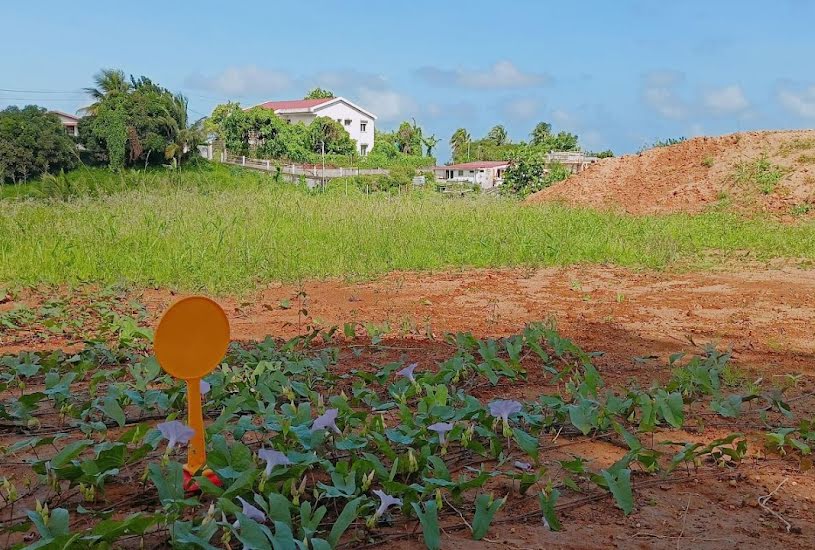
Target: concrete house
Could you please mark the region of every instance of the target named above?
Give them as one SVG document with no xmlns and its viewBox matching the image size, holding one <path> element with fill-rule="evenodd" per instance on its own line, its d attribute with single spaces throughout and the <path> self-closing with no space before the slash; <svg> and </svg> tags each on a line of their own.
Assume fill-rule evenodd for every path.
<svg viewBox="0 0 815 550">
<path fill-rule="evenodd" d="M 477 184 L 483 189 L 489 189 L 502 185 L 504 172 L 509 166 L 509 161 L 474 161 L 466 163 L 437 166 L 433 167 L 434 176 L 439 180 L 451 182 L 465 182 Z"/>
<path fill-rule="evenodd" d="M 81 117 L 73 115 L 60 111 L 53 110 L 51 112 L 57 115 L 60 119 L 67 134 L 73 137 L 78 137 L 78 124 L 81 119 Z"/>
<path fill-rule="evenodd" d="M 273 110 L 276 114 L 288 122 L 308 124 L 319 116 L 331 118 L 335 120 L 343 126 L 349 134 L 351 138 L 357 142 L 357 148 L 360 155 L 366 155 L 374 148 L 375 126 L 376 116 L 369 111 L 341 97 L 333 98 L 293 100 L 287 101 L 271 101 L 260 104 L 259 107 Z"/>
</svg>

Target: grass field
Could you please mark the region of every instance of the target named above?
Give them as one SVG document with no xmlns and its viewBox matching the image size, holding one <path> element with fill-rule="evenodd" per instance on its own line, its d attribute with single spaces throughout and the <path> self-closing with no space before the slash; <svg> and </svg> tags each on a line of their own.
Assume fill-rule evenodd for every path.
<svg viewBox="0 0 815 550">
<path fill-rule="evenodd" d="M 815 224 L 786 225 L 763 219 L 743 219 L 727 213 L 638 217 L 551 205 L 526 206 L 512 200 L 487 197 L 451 198 L 427 192 L 398 195 L 351 193 L 348 197 L 341 187 L 320 195 L 273 181 L 269 176 L 220 167 L 195 169 L 180 175 L 164 172 L 110 176 L 87 170 L 83 178 L 97 183 L 51 184 L 47 194 L 58 196 L 82 195 L 68 200 L 3 198 L 0 214 L 0 284 L 19 285 L 93 282 L 155 285 L 220 292 L 242 291 L 268 281 L 336 277 L 368 277 L 396 270 L 439 270 L 465 267 L 554 266 L 582 263 L 606 263 L 636 268 L 710 268 L 729 256 L 763 261 L 775 258 L 815 259 Z M 25 193 L 36 196 L 38 187 L 30 183 Z"/>
</svg>

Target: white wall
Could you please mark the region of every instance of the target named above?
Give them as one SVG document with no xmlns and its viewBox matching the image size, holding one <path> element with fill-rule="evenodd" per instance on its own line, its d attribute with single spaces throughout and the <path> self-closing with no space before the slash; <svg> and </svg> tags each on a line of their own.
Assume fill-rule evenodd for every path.
<svg viewBox="0 0 815 550">
<path fill-rule="evenodd" d="M 447 170 L 443 167 L 440 167 L 434 171 L 438 179 L 446 179 L 446 181 L 453 181 L 475 183 L 485 189 L 489 189 L 501 184 L 503 181 L 498 179 L 498 168 L 491 168 L 463 170 Z M 452 177 L 445 178 L 447 172 L 452 172 Z M 501 167 L 502 171 L 506 167 Z M 463 172 L 463 176 L 459 174 Z"/>
<path fill-rule="evenodd" d="M 298 113 L 294 114 L 280 113 L 279 116 L 283 119 L 289 121 L 293 124 L 302 123 L 307 125 L 316 118 L 316 115 L 309 113 Z"/>
<path fill-rule="evenodd" d="M 316 116 L 324 116 L 339 121 L 348 132 L 351 138 L 357 142 L 358 151 L 361 152 L 363 143 L 367 145 L 367 153 L 370 153 L 374 146 L 375 122 L 372 118 L 358 111 L 352 107 L 340 101 L 324 107 L 320 106 L 314 108 Z M 361 132 L 361 122 L 367 122 L 365 131 Z M 349 125 L 344 124 L 347 119 L 351 121 Z M 285 118 L 287 115 L 280 115 Z"/>
<path fill-rule="evenodd" d="M 60 113 L 54 113 L 57 114 L 66 130 L 67 134 L 73 136 L 78 136 L 78 122 L 76 119 L 67 117 Z"/>
</svg>

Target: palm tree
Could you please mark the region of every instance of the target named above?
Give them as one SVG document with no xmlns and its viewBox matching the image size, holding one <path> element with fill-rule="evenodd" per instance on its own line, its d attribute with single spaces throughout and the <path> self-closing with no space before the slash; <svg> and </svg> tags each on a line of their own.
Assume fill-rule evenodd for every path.
<svg viewBox="0 0 815 550">
<path fill-rule="evenodd" d="M 465 128 L 458 128 L 453 134 L 449 142 L 454 156 L 455 157 L 460 155 L 465 147 L 470 143 L 471 137 Z"/>
<path fill-rule="evenodd" d="M 104 99 L 117 95 L 129 93 L 133 89 L 133 85 L 126 77 L 125 73 L 118 69 L 103 69 L 93 76 L 96 87 L 85 88 L 84 92 L 90 95 L 95 102 L 81 110 L 88 114 L 95 114 L 99 106 Z"/>
<path fill-rule="evenodd" d="M 440 141 L 440 139 L 436 138 L 435 134 L 428 137 L 423 137 L 422 140 L 423 144 L 427 147 L 427 156 L 432 158 L 432 150 Z"/>
<path fill-rule="evenodd" d="M 492 141 L 497 145 L 503 145 L 508 143 L 508 135 L 506 130 L 504 126 L 499 124 L 493 127 L 488 133 L 487 138 Z"/>
<path fill-rule="evenodd" d="M 173 159 L 179 166 L 184 155 L 196 149 L 204 140 L 203 119 L 192 125 L 188 125 L 188 100 L 180 93 L 173 96 L 166 111 L 164 118 L 169 134 L 171 142 L 165 149 L 165 156 L 167 160 Z"/>
<path fill-rule="evenodd" d="M 552 125 L 546 122 L 539 122 L 532 131 L 530 135 L 531 141 L 531 145 L 540 145 L 544 143 L 551 135 Z"/>
</svg>

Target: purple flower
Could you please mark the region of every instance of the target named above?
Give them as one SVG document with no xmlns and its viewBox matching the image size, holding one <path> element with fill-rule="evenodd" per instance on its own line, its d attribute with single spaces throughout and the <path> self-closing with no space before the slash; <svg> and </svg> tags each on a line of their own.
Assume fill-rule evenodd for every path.
<svg viewBox="0 0 815 550">
<path fill-rule="evenodd" d="M 506 423 L 510 415 L 520 412 L 522 409 L 522 405 L 520 402 L 513 400 L 496 400 L 488 404 L 489 410 L 491 415 L 497 418 L 501 418 Z"/>
<path fill-rule="evenodd" d="M 324 414 L 316 418 L 312 425 L 311 432 L 323 429 L 329 429 L 340 435 L 341 433 L 335 422 L 338 415 L 338 409 L 328 409 Z"/>
<path fill-rule="evenodd" d="M 184 445 L 188 443 L 189 441 L 195 433 L 196 431 L 177 420 L 167 422 L 156 425 L 163 437 L 165 437 L 168 441 L 167 451 L 171 450 L 177 443 Z"/>
<path fill-rule="evenodd" d="M 374 515 L 375 518 L 379 518 L 387 511 L 389 507 L 394 505 L 401 506 L 402 504 L 402 500 L 398 498 L 388 495 L 384 491 L 380 490 L 374 490 L 373 493 L 379 497 L 381 502 Z"/>
<path fill-rule="evenodd" d="M 519 461 L 514 461 L 514 466 L 519 469 L 525 471 L 530 471 L 532 467 L 530 463 L 523 462 Z"/>
<path fill-rule="evenodd" d="M 201 395 L 203 396 L 207 394 L 210 390 L 211 389 L 211 385 L 207 382 L 205 380 L 201 379 L 199 384 L 200 390 Z"/>
<path fill-rule="evenodd" d="M 242 506 L 242 513 L 250 519 L 260 523 L 264 523 L 267 519 L 265 514 L 259 509 L 246 501 L 241 497 L 236 498 L 241 502 Z M 240 525 L 237 519 L 233 525 L 237 528 L 241 526 Z"/>
<path fill-rule="evenodd" d="M 396 374 L 403 377 L 408 378 L 411 383 L 415 383 L 414 371 L 417 367 L 419 363 L 413 363 L 398 371 Z"/>
<path fill-rule="evenodd" d="M 453 429 L 454 425 L 450 423 L 443 422 L 439 422 L 428 426 L 428 429 L 433 431 L 438 434 L 440 443 L 443 445 L 446 443 L 446 433 Z"/>
<path fill-rule="evenodd" d="M 269 477 L 274 467 L 280 465 L 290 465 L 291 462 L 287 456 L 281 452 L 271 449 L 259 449 L 258 454 L 259 458 L 266 461 L 265 475 Z"/>
</svg>

